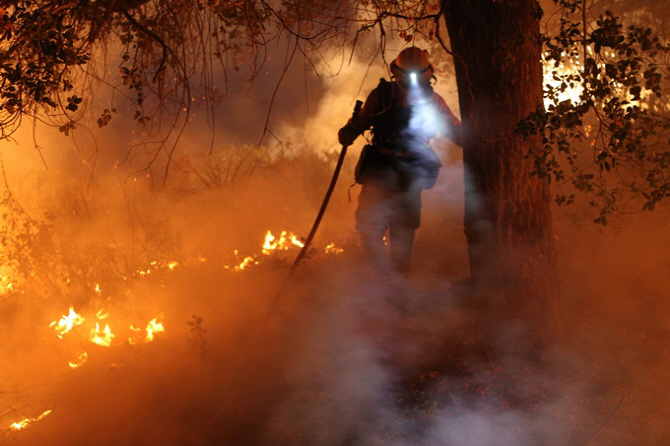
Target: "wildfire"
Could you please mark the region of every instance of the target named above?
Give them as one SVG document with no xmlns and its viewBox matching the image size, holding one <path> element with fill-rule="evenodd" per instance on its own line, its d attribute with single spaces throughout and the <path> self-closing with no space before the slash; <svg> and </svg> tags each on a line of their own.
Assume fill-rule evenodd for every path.
<svg viewBox="0 0 670 446">
<path fill-rule="evenodd" d="M 55 326 L 55 329 L 58 333 L 58 337 L 62 338 L 63 335 L 71 330 L 77 325 L 81 325 L 84 321 L 84 318 L 77 314 L 71 306 L 68 314 L 63 316 L 59 321 L 55 321 L 50 324 L 50 328 Z"/>
<path fill-rule="evenodd" d="M 97 311 L 95 318 L 97 319 L 93 326 L 89 325 L 89 340 L 94 343 L 101 346 L 110 346 L 116 336 L 113 332 L 108 322 L 103 325 L 100 321 L 109 318 L 109 312 L 103 309 Z M 74 326 L 83 325 L 87 320 L 78 313 L 77 314 L 71 306 L 68 314 L 63 316 L 59 321 L 52 322 L 49 326 L 55 328 L 58 338 L 62 339 L 65 334 L 72 330 Z M 146 335 L 143 341 L 148 342 L 154 341 L 156 333 L 165 331 L 164 324 L 155 318 L 149 321 L 145 329 Z M 69 366 L 73 369 L 82 365 L 88 358 L 88 354 L 84 353 L 75 361 L 69 362 Z M 128 344 L 135 344 L 141 337 L 128 337 Z M 131 332 L 138 333 L 142 330 L 131 325 L 128 326 Z"/>
<path fill-rule="evenodd" d="M 281 251 L 288 251 L 294 248 L 302 248 L 306 245 L 298 236 L 288 231 L 281 231 L 280 236 L 275 236 L 269 229 L 265 234 L 261 249 L 261 255 L 265 256 L 269 256 Z M 227 265 L 223 266 L 225 270 L 242 271 L 252 266 L 260 264 L 259 256 L 255 255 L 248 255 L 243 258 L 234 266 Z M 330 243 L 324 248 L 324 252 L 328 254 L 340 254 L 345 250 L 338 248 L 334 243 Z M 239 251 L 234 249 L 234 256 L 239 259 Z"/>
<path fill-rule="evenodd" d="M 278 239 L 269 231 L 267 231 L 262 248 L 262 254 L 268 255 L 277 250 L 288 250 L 293 245 L 301 248 L 305 245 L 298 237 L 293 234 L 286 231 L 282 231 Z"/>
<path fill-rule="evenodd" d="M 580 97 L 583 91 L 583 86 L 579 83 L 572 81 L 566 81 L 570 76 L 579 74 L 581 69 L 579 60 L 575 60 L 573 65 L 568 67 L 561 63 L 558 67 L 554 67 L 551 63 L 545 63 L 543 67 L 543 76 L 545 86 L 552 89 L 557 92 L 556 103 L 567 100 L 575 104 L 580 102 Z M 545 97 L 544 103 L 546 109 L 554 102 L 551 98 Z"/>
<path fill-rule="evenodd" d="M 111 318 L 108 309 L 98 309 L 94 316 L 87 320 L 82 314 L 77 313 L 71 305 L 68 312 L 59 319 L 48 325 L 55 330 L 59 340 L 76 327 L 84 325 L 84 333 L 88 333 L 88 340 L 96 345 L 110 347 L 118 336 L 125 337 L 127 345 L 154 341 L 157 333 L 165 332 L 165 326 L 157 317 L 148 322 L 144 329 L 139 328 L 131 324 L 127 325 L 129 334 L 113 333 L 111 326 L 122 326 L 116 318 Z M 269 229 L 265 234 L 260 250 L 260 254 L 241 256 L 238 250 L 233 251 L 237 262 L 232 266 L 224 265 L 224 270 L 241 271 L 261 263 L 260 256 L 269 256 L 279 252 L 286 252 L 292 249 L 299 249 L 305 246 L 304 242 L 296 235 L 288 231 L 281 231 L 277 237 Z M 182 263 L 174 260 L 170 261 L 156 260 L 150 262 L 147 267 L 135 270 L 135 277 L 145 277 L 162 271 L 173 271 L 178 267 L 182 267 Z M 88 359 L 88 353 L 82 353 L 77 359 L 68 362 L 69 368 L 74 369 L 82 366 Z M 324 253 L 331 254 L 341 254 L 344 250 L 331 243 L 322 248 Z M 93 287 L 94 296 L 100 297 L 104 294 L 100 283 L 95 283 Z M 207 262 L 205 257 L 197 257 L 197 262 Z M 129 280 L 126 276 L 122 280 Z"/>
<path fill-rule="evenodd" d="M 333 254 L 339 254 L 345 251 L 344 250 L 344 249 L 336 247 L 334 243 L 329 243 L 324 249 L 326 253 Z"/>
<path fill-rule="evenodd" d="M 104 327 L 101 331 L 100 329 L 100 324 L 96 322 L 95 324 L 95 328 L 91 329 L 89 339 L 94 343 L 103 346 L 110 346 L 112 341 L 115 336 L 111 331 L 111 329 L 107 323 Z"/>
<path fill-rule="evenodd" d="M 581 102 L 581 97 L 584 90 L 580 74 L 583 69 L 582 55 L 576 54 L 570 58 L 567 65 L 561 62 L 558 66 L 554 66 L 553 62 L 545 62 L 543 65 L 543 81 L 546 89 L 550 89 L 554 92 L 555 98 L 545 97 L 543 102 L 547 110 L 551 104 L 566 101 L 572 102 L 574 104 Z M 609 85 L 620 96 L 631 102 L 638 101 L 641 108 L 648 107 L 644 100 L 650 94 L 646 89 L 641 90 L 640 98 L 635 99 L 629 92 L 629 87 L 620 83 L 614 82 Z M 602 51 L 600 54 L 602 58 L 615 58 L 617 55 L 613 52 L 608 52 Z M 589 57 L 594 57 L 594 51 L 591 46 L 587 46 L 586 51 Z M 598 61 L 599 69 L 605 70 L 605 61 Z"/>
<path fill-rule="evenodd" d="M 14 290 L 14 285 L 11 277 L 4 275 L 0 275 L 0 294 L 5 294 L 9 293 Z"/>
<path fill-rule="evenodd" d="M 156 319 L 152 319 L 148 324 L 146 328 L 147 335 L 146 336 L 146 341 L 149 342 L 153 341 L 155 337 L 155 333 L 160 332 L 164 332 L 165 330 L 163 324 L 159 322 L 158 323 Z"/>
<path fill-rule="evenodd" d="M 88 360 L 88 353 L 85 352 L 80 355 L 79 356 L 76 361 L 71 361 L 68 363 L 70 368 L 73 369 L 79 368 L 81 366 Z"/>
<path fill-rule="evenodd" d="M 237 265 L 233 267 L 233 271 L 238 271 L 243 270 L 252 265 L 258 265 L 260 262 L 256 260 L 253 256 L 247 256 Z M 228 265 L 224 268 L 229 269 Z"/>
<path fill-rule="evenodd" d="M 38 416 L 34 418 L 25 417 L 24 419 L 15 422 L 11 424 L 9 428 L 16 431 L 22 430 L 26 428 L 30 424 L 41 420 L 47 416 L 53 411 L 47 410 Z"/>
</svg>

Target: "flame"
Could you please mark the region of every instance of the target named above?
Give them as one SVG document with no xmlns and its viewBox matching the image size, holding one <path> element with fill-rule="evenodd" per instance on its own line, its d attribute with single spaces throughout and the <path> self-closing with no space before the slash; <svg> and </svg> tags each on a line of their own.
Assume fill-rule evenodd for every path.
<svg viewBox="0 0 670 446">
<path fill-rule="evenodd" d="M 263 254 L 268 254 L 272 251 L 276 249 L 278 244 L 279 243 L 275 242 L 275 238 L 272 234 L 271 231 L 267 231 L 263 245 L 262 250 Z"/>
<path fill-rule="evenodd" d="M 552 88 L 556 96 L 555 100 L 545 97 L 543 102 L 547 110 L 551 104 L 566 101 L 576 104 L 581 103 L 581 96 L 584 90 L 582 82 L 580 80 L 580 73 L 583 69 L 582 63 L 583 55 L 577 54 L 571 56 L 567 65 L 562 62 L 556 67 L 552 61 L 543 63 L 543 80 L 545 88 Z M 630 93 L 629 88 L 625 85 L 614 81 L 610 86 L 620 96 L 631 102 L 637 102 L 642 109 L 648 106 L 643 100 L 649 96 L 648 90 L 643 89 L 639 99 L 634 99 Z M 615 58 L 617 55 L 613 52 L 606 52 L 601 52 L 602 61 L 597 62 L 600 69 L 604 69 L 606 58 Z M 590 46 L 587 46 L 586 51 L 593 58 L 594 52 Z"/>
<path fill-rule="evenodd" d="M 294 247 L 303 248 L 306 243 L 294 234 L 285 230 L 280 232 L 279 236 L 275 236 L 269 229 L 265 234 L 261 249 L 262 255 L 268 256 L 280 251 L 287 251 Z M 261 263 L 257 256 L 251 255 L 245 257 L 234 266 L 224 265 L 224 269 L 228 270 L 239 271 L 244 270 L 250 267 Z M 330 243 L 324 248 L 324 252 L 328 254 L 338 254 L 345 251 L 341 248 L 336 247 L 334 243 Z M 239 250 L 233 250 L 234 256 L 239 259 Z"/>
<path fill-rule="evenodd" d="M 131 324 L 129 327 L 130 330 L 136 334 L 138 334 L 142 331 L 139 327 L 135 327 L 135 326 Z M 134 338 L 132 337 L 128 337 L 127 342 L 128 345 L 134 345 L 136 342 Z"/>
<path fill-rule="evenodd" d="M 151 274 L 151 269 L 149 268 L 145 270 L 137 270 L 136 273 L 141 276 L 143 276 Z"/>
<path fill-rule="evenodd" d="M 10 429 L 18 431 L 26 428 L 30 424 L 41 420 L 52 412 L 51 410 L 46 410 L 41 414 L 37 417 L 33 418 L 25 417 L 24 419 L 15 422 L 10 425 Z"/>
<path fill-rule="evenodd" d="M 552 63 L 545 63 L 543 66 L 543 81 L 546 87 L 553 88 L 557 94 L 556 101 L 561 102 L 567 100 L 575 104 L 580 103 L 580 97 L 583 91 L 583 87 L 581 83 L 577 83 L 573 81 L 563 80 L 568 76 L 577 75 L 581 69 L 579 60 L 575 60 L 573 66 L 567 66 L 562 63 L 558 67 L 554 67 Z M 545 97 L 544 104 L 547 109 L 555 101 Z M 564 81 L 567 85 L 563 91 L 559 91 Z"/>
<path fill-rule="evenodd" d="M 291 233 L 290 240 L 292 244 L 301 248 L 304 247 L 305 244 L 299 239 L 294 235 L 292 234 Z"/>
<path fill-rule="evenodd" d="M 89 353 L 85 352 L 80 355 L 79 356 L 76 361 L 71 361 L 68 363 L 70 368 L 74 369 L 78 368 L 84 364 L 88 359 L 88 354 Z"/>
<path fill-rule="evenodd" d="M 95 323 L 95 328 L 91 330 L 89 339 L 94 343 L 103 346 L 110 346 L 112 341 L 115 336 L 111 331 L 109 324 L 105 324 L 105 325 L 101 332 L 99 323 Z"/>
<path fill-rule="evenodd" d="M 157 318 L 156 320 L 155 318 L 149 322 L 146 328 L 147 335 L 146 336 L 146 341 L 149 342 L 153 341 L 155 337 L 155 333 L 160 332 L 164 332 L 165 330 L 164 325 L 161 323 L 157 322 Z"/>
<path fill-rule="evenodd" d="M 262 254 L 268 255 L 277 250 L 288 250 L 292 244 L 301 248 L 304 247 L 304 243 L 295 235 L 286 231 L 281 231 L 279 238 L 276 237 L 268 230 L 266 234 L 262 248 Z"/>
<path fill-rule="evenodd" d="M 59 321 L 54 321 L 48 326 L 52 327 L 55 326 L 55 329 L 58 333 L 58 337 L 62 338 L 63 335 L 71 330 L 75 325 L 80 325 L 84 322 L 84 318 L 77 314 L 73 309 L 74 308 L 70 306 L 68 314 L 63 316 Z"/>
<path fill-rule="evenodd" d="M 0 275 L 0 294 L 6 294 L 14 290 L 14 285 L 11 277 L 4 275 Z"/>
<path fill-rule="evenodd" d="M 165 332 L 165 328 L 163 322 L 158 322 L 157 318 L 153 318 L 147 325 L 145 329 L 146 335 L 144 338 L 144 342 L 151 342 L 155 340 L 155 334 L 161 332 Z M 142 338 L 140 334 L 142 331 L 142 329 L 131 324 L 129 328 L 133 333 L 133 335 L 127 339 L 127 344 L 132 345 L 136 344 Z"/>
<path fill-rule="evenodd" d="M 237 265 L 233 267 L 233 271 L 238 271 L 243 270 L 252 265 L 257 265 L 261 262 L 259 262 L 252 256 L 247 256 Z"/>
</svg>

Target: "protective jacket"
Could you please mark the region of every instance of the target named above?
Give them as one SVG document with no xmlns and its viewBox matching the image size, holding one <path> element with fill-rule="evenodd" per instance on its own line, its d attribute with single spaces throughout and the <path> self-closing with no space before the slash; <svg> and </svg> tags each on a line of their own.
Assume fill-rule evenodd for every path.
<svg viewBox="0 0 670 446">
<path fill-rule="evenodd" d="M 374 181 L 386 189 L 401 191 L 418 181 L 423 189 L 431 188 L 435 183 L 441 164 L 437 156 L 430 146 L 430 140 L 441 133 L 460 145 L 460 122 L 446 104 L 443 98 L 429 86 L 413 89 L 405 89 L 396 82 L 391 82 L 381 79 L 379 85 L 370 93 L 357 117 L 351 119 L 343 129 L 356 136 L 371 128 L 373 136 L 370 144 L 364 147 L 356 169 L 356 181 L 363 184 Z"/>
</svg>

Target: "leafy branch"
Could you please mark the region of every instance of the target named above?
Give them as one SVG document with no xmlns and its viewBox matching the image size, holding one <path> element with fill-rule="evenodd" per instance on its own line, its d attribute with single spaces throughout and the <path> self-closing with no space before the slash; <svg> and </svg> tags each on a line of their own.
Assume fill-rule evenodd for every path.
<svg viewBox="0 0 670 446">
<path fill-rule="evenodd" d="M 568 14 L 561 17 L 557 35 L 543 37 L 545 62 L 550 75 L 544 91 L 545 103 L 518 125 L 517 132 L 535 142 L 528 155 L 534 162 L 534 174 L 558 184 L 557 204 L 569 204 L 575 201 L 575 193 L 564 193 L 564 186 L 570 184 L 574 190 L 589 196 L 589 205 L 597 211 L 596 223 L 607 224 L 609 216 L 622 210 L 619 206 L 623 201 L 641 201 L 641 210 L 653 210 L 660 201 L 670 196 L 670 103 L 664 93 L 668 83 L 665 60 L 670 53 L 670 46 L 650 28 L 631 24 L 624 26 L 621 19 L 608 10 L 588 26 L 577 20 L 586 18 L 583 1 L 559 1 Z"/>
</svg>

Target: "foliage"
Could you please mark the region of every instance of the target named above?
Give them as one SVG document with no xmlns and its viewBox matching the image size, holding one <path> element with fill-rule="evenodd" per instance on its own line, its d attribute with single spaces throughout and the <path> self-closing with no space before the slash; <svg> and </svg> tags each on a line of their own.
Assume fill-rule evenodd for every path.
<svg viewBox="0 0 670 446">
<path fill-rule="evenodd" d="M 207 346 L 207 341 L 205 337 L 207 330 L 202 326 L 203 318 L 192 314 L 192 320 L 187 321 L 187 325 L 191 326 L 190 331 L 192 333 L 192 337 L 188 340 L 189 344 L 194 350 L 198 352 L 201 360 L 205 359 L 209 350 Z"/>
<path fill-rule="evenodd" d="M 149 270 L 151 279 L 160 282 L 168 259 L 163 258 L 166 242 L 165 236 L 152 245 L 151 237 L 158 237 L 153 233 L 137 239 L 137 243 L 145 247 L 144 252 L 138 252 L 131 260 L 105 238 L 90 239 L 84 236 L 92 223 L 89 218 L 71 217 L 78 212 L 74 208 L 82 204 L 58 202 L 59 207 L 52 205 L 38 217 L 31 216 L 11 192 L 6 190 L 0 202 L 1 221 L 0 232 L 0 254 L 1 274 L 11 279 L 13 292 L 39 297 L 43 300 L 82 307 L 89 306 L 98 296 L 99 289 L 104 290 L 105 296 L 116 296 L 119 302 L 130 295 L 137 284 L 146 282 Z M 83 212 L 90 215 L 90 209 Z"/>
<path fill-rule="evenodd" d="M 53 271 L 55 276 L 62 275 L 61 269 L 56 267 L 58 263 L 57 256 L 52 237 L 52 224 L 55 217 L 50 213 L 45 213 L 44 219 L 40 220 L 30 217 L 10 192 L 6 191 L 0 201 L 0 208 L 2 212 L 2 225 L 0 229 L 0 262 L 3 266 L 3 274 L 11 274 L 14 287 L 29 279 L 34 283 L 39 283 L 41 288 L 48 288 L 52 291 L 57 291 L 61 288 L 59 282 L 50 274 L 45 277 L 42 273 L 47 270 Z"/>
<path fill-rule="evenodd" d="M 518 132 L 536 142 L 529 154 L 535 164 L 535 174 L 559 185 L 556 200 L 559 205 L 575 202 L 575 192 L 564 192 L 564 185 L 570 184 L 578 191 L 590 196 L 589 205 L 599 211 L 595 223 L 607 224 L 609 215 L 622 210 L 623 204 L 642 199 L 642 209 L 651 210 L 664 198 L 670 196 L 669 170 L 670 166 L 670 102 L 663 94 L 668 78 L 666 66 L 670 48 L 652 29 L 632 24 L 625 26 L 620 18 L 608 11 L 598 16 L 594 23 L 584 23 L 583 1 L 560 1 L 561 5 L 567 13 L 562 17 L 557 35 L 544 37 L 544 58 L 551 72 L 551 79 L 545 86 L 546 109 L 541 107 L 518 125 Z"/>
<path fill-rule="evenodd" d="M 69 132 L 81 116 L 82 94 L 89 94 L 90 80 L 106 77 L 94 64 L 111 56 L 118 64 L 117 75 L 105 80 L 134 101 L 135 119 L 143 128 L 153 119 L 160 118 L 173 123 L 197 100 L 211 108 L 220 95 L 227 91 L 228 85 L 214 85 L 214 77 L 222 73 L 226 83 L 234 76 L 252 80 L 263 67 L 269 44 L 289 35 L 302 42 L 304 47 L 316 50 L 325 42 L 335 42 L 345 24 L 346 11 L 326 0 L 311 1 L 285 0 L 274 2 L 247 0 L 112 0 L 95 2 L 88 0 L 21 0 L 17 1 L 0 1 L 0 138 L 7 138 L 17 129 L 26 114 L 57 124 L 65 132 Z M 98 120 L 99 127 L 109 124 L 113 107 L 107 107 Z"/>
<path fill-rule="evenodd" d="M 134 133 L 143 137 L 151 160 L 164 150 L 171 136 L 179 136 L 193 115 L 195 107 L 204 108 L 208 124 L 213 127 L 215 105 L 226 95 L 268 70 L 268 57 L 273 50 L 286 51 L 283 70 L 287 69 L 297 52 L 304 57 L 306 65 L 319 76 L 337 72 L 331 48 L 343 55 L 348 48 L 355 48 L 364 35 L 377 30 L 382 55 L 388 34 L 410 43 L 420 38 L 430 41 L 437 37 L 441 12 L 438 1 L 424 2 L 413 0 L 333 2 L 326 0 L 125 0 L 91 1 L 87 0 L 0 0 L 0 139 L 9 138 L 27 116 L 56 127 L 69 136 L 82 121 L 100 82 L 113 88 L 112 103 L 92 111 L 97 127 L 107 126 L 119 110 L 129 108 L 139 128 Z M 170 162 L 174 147 L 168 149 Z"/>
<path fill-rule="evenodd" d="M 333 62 L 327 49 L 355 48 L 364 34 L 375 33 L 383 56 L 388 35 L 412 43 L 420 40 L 443 54 L 450 51 L 441 38 L 440 21 L 444 13 L 444 2 L 407 0 L 341 2 L 292 0 L 111 0 L 105 1 L 23 0 L 0 2 L 0 138 L 9 138 L 25 114 L 51 123 L 67 136 L 77 129 L 94 79 L 103 79 L 133 102 L 133 117 L 145 138 L 153 144 L 152 160 L 163 150 L 170 134 L 179 134 L 188 123 L 194 106 L 203 105 L 213 120 L 215 103 L 237 82 L 252 81 L 265 69 L 271 43 L 290 42 L 285 63 L 289 65 L 293 53 L 301 52 L 316 72 Z M 594 20 L 587 20 L 586 2 L 579 0 L 555 0 L 562 12 L 556 34 L 543 36 L 545 62 L 552 65 L 552 81 L 545 87 L 546 109 L 540 108 L 519 125 L 519 132 L 537 142 L 529 155 L 535 162 L 535 174 L 560 186 L 555 200 L 560 204 L 574 202 L 576 189 L 591 197 L 590 204 L 599 212 L 596 222 L 607 223 L 607 217 L 631 197 L 643 199 L 643 209 L 652 209 L 670 193 L 666 179 L 670 153 L 667 142 L 670 126 L 667 115 L 670 104 L 664 94 L 669 46 L 649 28 L 625 23 L 609 10 Z M 121 108 L 112 103 L 96 113 L 97 127 L 105 127 Z M 223 174 L 214 170 L 203 181 L 215 183 Z M 104 59 L 118 64 L 105 76 Z M 606 0 L 598 0 L 591 7 L 601 7 Z M 174 146 L 168 151 L 170 164 Z"/>
</svg>

